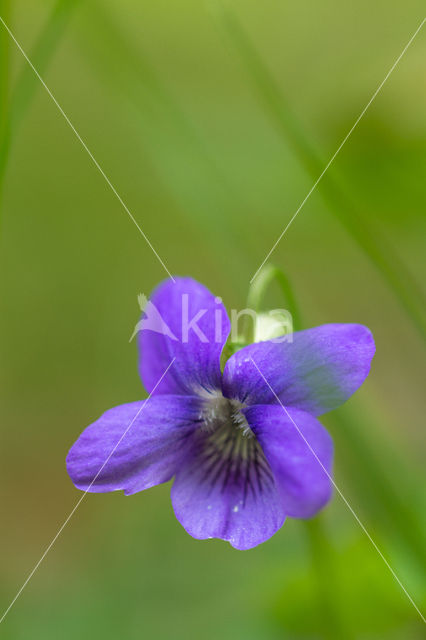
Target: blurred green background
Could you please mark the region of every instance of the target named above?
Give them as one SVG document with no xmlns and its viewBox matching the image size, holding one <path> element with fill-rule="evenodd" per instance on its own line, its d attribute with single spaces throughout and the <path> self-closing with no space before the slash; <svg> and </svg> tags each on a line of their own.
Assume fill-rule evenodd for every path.
<svg viewBox="0 0 426 640">
<path fill-rule="evenodd" d="M 251 277 L 424 17 L 424 4 L 419 1 L 298 2 L 232 0 L 224 13 L 216 2 L 109 0 L 62 1 L 0 0 L 1 14 L 170 270 L 202 281 L 230 307 L 243 308 Z M 136 345 L 128 341 L 138 317 L 137 293 L 150 291 L 166 274 L 6 32 L 0 24 L 1 74 L 0 380 L 2 504 L 0 609 L 6 608 L 81 495 L 72 485 L 63 466 L 67 451 L 82 429 L 109 407 L 145 397 L 136 369 Z M 425 412 L 424 331 L 426 135 L 425 32 L 423 28 L 271 257 L 292 281 L 306 327 L 328 322 L 360 322 L 372 328 L 378 351 L 367 383 L 346 405 L 323 419 L 336 441 L 335 479 L 419 608 L 425 604 L 424 575 L 423 428 Z M 191 540 L 172 515 L 168 484 L 133 496 L 88 495 L 2 624 L 3 636 L 15 639 L 121 638 L 259 640 L 281 638 L 414 639 L 424 637 L 422 620 L 339 496 L 311 524 L 289 520 L 271 540 L 251 551 L 237 552 L 224 542 Z M 278 290 L 270 289 L 267 303 L 283 307 Z"/>
</svg>

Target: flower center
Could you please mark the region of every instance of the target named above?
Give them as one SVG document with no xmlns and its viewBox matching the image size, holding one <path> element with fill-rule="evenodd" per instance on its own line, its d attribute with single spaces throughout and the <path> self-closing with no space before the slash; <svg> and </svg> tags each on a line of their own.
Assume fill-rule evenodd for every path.
<svg viewBox="0 0 426 640">
<path fill-rule="evenodd" d="M 235 432 L 235 437 L 255 437 L 244 415 L 241 410 L 246 405 L 236 400 L 232 400 L 224 397 L 220 394 L 212 396 L 207 402 L 203 413 L 204 429 L 211 433 L 222 431 Z"/>
<path fill-rule="evenodd" d="M 202 416 L 203 425 L 198 434 L 197 442 L 198 456 L 198 464 L 202 467 L 205 480 L 213 487 L 219 485 L 222 492 L 230 489 L 239 490 L 241 497 L 240 507 L 244 505 L 248 495 L 251 494 L 255 497 L 262 493 L 263 489 L 274 482 L 271 470 L 262 449 L 241 410 L 245 406 L 238 401 L 225 398 L 219 393 L 206 401 Z"/>
</svg>

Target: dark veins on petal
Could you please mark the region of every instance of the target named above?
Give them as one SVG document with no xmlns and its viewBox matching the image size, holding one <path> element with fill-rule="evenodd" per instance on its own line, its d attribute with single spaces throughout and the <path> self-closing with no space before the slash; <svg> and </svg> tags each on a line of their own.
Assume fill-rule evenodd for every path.
<svg viewBox="0 0 426 640">
<path fill-rule="evenodd" d="M 196 461 L 192 471 L 198 475 L 200 471 L 204 482 L 210 486 L 210 491 L 219 489 L 221 493 L 238 490 L 242 497 L 240 505 L 243 508 L 250 491 L 255 500 L 265 489 L 273 487 L 275 483 L 274 477 L 261 447 L 243 415 L 240 413 L 241 403 L 218 396 L 206 403 L 206 409 L 204 413 L 204 427 L 198 431 L 194 439 L 194 452 Z"/>
</svg>

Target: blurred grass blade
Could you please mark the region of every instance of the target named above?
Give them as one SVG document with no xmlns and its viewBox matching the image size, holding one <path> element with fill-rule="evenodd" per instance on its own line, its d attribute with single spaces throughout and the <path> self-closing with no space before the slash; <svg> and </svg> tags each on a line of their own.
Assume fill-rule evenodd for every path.
<svg viewBox="0 0 426 640">
<path fill-rule="evenodd" d="M 10 106 L 3 105 L 3 93 L 2 97 L 2 120 L 0 144 L 0 195 L 6 169 L 10 145 L 31 103 L 36 91 L 40 87 L 40 82 L 25 60 L 22 60 L 22 70 L 17 80 L 11 97 Z M 46 23 L 36 42 L 35 46 L 29 54 L 29 58 L 42 76 L 47 68 L 70 19 L 73 10 L 80 0 L 58 0 L 54 6 Z M 11 38 L 4 26 L 0 24 L 2 43 L 7 46 L 6 40 L 9 41 L 9 49 Z M 2 15 L 9 27 L 8 20 Z"/>
<path fill-rule="evenodd" d="M 330 413 L 327 417 L 327 425 L 331 426 L 332 434 L 344 460 L 345 475 L 357 479 L 350 485 L 359 492 L 359 501 L 371 522 L 380 523 L 382 530 L 393 532 L 411 553 L 415 555 L 420 571 L 426 568 L 426 550 L 424 544 L 424 536 L 418 513 L 423 513 L 418 504 L 418 497 L 422 482 L 416 478 L 412 470 L 404 468 L 401 456 L 396 456 L 389 450 L 389 444 L 381 441 L 378 436 L 379 432 L 369 420 L 367 411 L 358 412 L 355 420 L 349 412 L 342 409 L 336 414 Z M 365 434 L 368 430 L 369 439 Z"/>
<path fill-rule="evenodd" d="M 318 184 L 318 189 L 329 206 L 330 210 L 351 235 L 382 275 L 422 335 L 426 337 L 426 320 L 424 311 L 426 303 L 424 294 L 405 266 L 378 232 L 374 232 L 371 220 L 366 221 L 359 211 L 355 211 L 343 192 L 330 169 Z M 213 2 L 214 14 L 237 50 L 252 80 L 253 85 L 267 112 L 274 122 L 284 142 L 289 141 L 310 176 L 316 181 L 321 174 L 325 166 L 307 140 L 296 118 L 286 101 L 281 90 L 264 63 L 255 46 L 235 15 L 228 8 L 224 8 L 219 2 Z"/>
<path fill-rule="evenodd" d="M 147 109 L 147 96 L 154 101 L 156 110 L 160 104 L 165 113 L 168 121 L 186 142 L 191 144 L 196 153 L 205 165 L 209 175 L 219 182 L 224 191 L 235 200 L 241 201 L 243 195 L 237 192 L 224 174 L 221 168 L 210 153 L 195 127 L 154 69 L 146 57 L 123 36 L 119 28 L 108 13 L 103 2 L 92 0 L 90 9 L 96 13 L 96 23 L 103 31 L 110 41 L 114 42 L 114 50 L 120 50 L 126 62 L 126 67 L 129 74 L 128 83 L 122 82 L 126 75 L 126 69 L 114 67 L 113 65 L 107 67 L 103 66 L 103 71 L 107 73 L 110 80 L 116 71 L 115 76 L 116 82 L 121 82 L 123 91 L 128 93 L 139 107 L 142 107 L 141 89 L 146 89 L 144 105 Z M 244 206 L 248 207 L 248 203 L 244 201 Z"/>
<path fill-rule="evenodd" d="M 171 198 L 176 202 L 183 215 L 187 216 L 198 226 L 203 225 L 203 232 L 210 234 L 219 250 L 226 246 L 228 251 L 238 255 L 238 262 L 228 274 L 237 284 L 240 280 L 235 268 L 244 269 L 245 276 L 252 268 L 250 257 L 256 246 L 254 234 L 242 236 L 241 224 L 233 213 L 237 210 L 246 212 L 250 211 L 251 206 L 242 193 L 236 189 L 226 175 L 194 125 L 140 47 L 135 45 L 121 30 L 119 24 L 104 3 L 94 0 L 90 4 L 99 34 L 92 31 L 84 43 L 92 61 L 96 64 L 96 73 L 101 73 L 117 95 L 117 88 L 127 98 L 138 114 L 138 122 L 149 142 L 144 148 Z M 175 156 L 179 156 L 179 166 L 177 171 Z M 106 41 L 112 44 L 108 49 L 103 44 Z M 95 40 L 102 33 L 102 40 Z"/>
<path fill-rule="evenodd" d="M 10 38 L 5 29 L 1 26 L 0 31 L 0 132 L 5 124 L 8 105 L 10 73 L 9 65 L 10 55 Z M 0 16 L 7 22 L 9 21 L 10 11 L 10 0 L 0 0 Z"/>
<path fill-rule="evenodd" d="M 332 412 L 326 415 L 327 425 L 332 427 L 332 435 L 345 459 L 345 475 L 356 479 L 350 484 L 359 490 L 362 497 L 362 504 L 372 522 L 378 521 L 384 530 L 392 530 L 409 551 L 415 556 L 420 568 L 426 568 L 426 553 L 422 528 L 417 513 L 416 486 L 421 484 L 412 470 L 402 468 L 402 459 L 397 461 L 400 466 L 396 475 L 395 470 L 395 463 L 391 458 L 391 450 L 388 443 L 383 441 L 378 430 L 374 426 L 367 410 L 358 409 L 355 420 L 350 412 L 343 408 L 338 413 Z M 268 267 L 261 271 L 260 276 L 269 278 Z M 296 306 L 300 327 L 303 322 L 300 312 Z M 365 437 L 365 433 L 370 433 L 370 438 Z M 376 435 L 372 441 L 372 434 Z"/>
<path fill-rule="evenodd" d="M 2 142 L 6 133 L 8 112 L 10 83 L 10 46 L 11 44 L 10 37 L 3 25 L 0 25 L 0 140 Z M 7 22 L 9 22 L 10 12 L 10 4 L 9 0 L 0 0 L 0 16 Z M 0 147 L 0 172 L 4 161 L 2 145 Z M 0 199 L 1 197 L 1 182 L 0 184 Z"/>
</svg>

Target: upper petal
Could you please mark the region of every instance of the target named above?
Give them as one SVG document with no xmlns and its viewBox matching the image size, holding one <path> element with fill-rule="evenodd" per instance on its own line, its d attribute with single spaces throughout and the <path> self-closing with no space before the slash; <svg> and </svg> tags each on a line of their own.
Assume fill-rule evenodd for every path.
<svg viewBox="0 0 426 640">
<path fill-rule="evenodd" d="M 238 549 L 249 549 L 263 542 L 272 536 L 283 524 L 285 517 L 282 500 L 271 470 L 256 439 L 245 436 L 240 428 L 234 425 L 225 425 L 215 432 L 198 431 L 192 438 L 192 446 L 189 450 L 186 461 L 177 472 L 171 493 L 172 502 L 176 517 L 190 535 L 197 539 L 218 538 L 229 541 L 232 546 Z"/>
<path fill-rule="evenodd" d="M 249 424 L 260 444 L 273 473 L 281 495 L 284 510 L 287 515 L 298 518 L 307 518 L 312 516 L 327 503 L 332 493 L 331 475 L 332 471 L 333 445 L 331 437 L 323 426 L 314 418 L 305 412 L 276 405 L 258 405 L 242 410 Z"/>
<path fill-rule="evenodd" d="M 176 278 L 175 282 L 168 280 L 159 285 L 154 291 L 149 301 L 138 330 L 139 362 L 139 371 L 143 382 L 148 392 L 152 390 L 171 361 L 175 357 L 173 366 L 156 389 L 156 393 L 169 393 L 173 394 L 192 393 L 205 389 L 220 389 L 221 385 L 220 354 L 230 331 L 230 322 L 226 311 L 219 298 L 215 298 L 207 288 L 190 278 Z"/>
<path fill-rule="evenodd" d="M 282 342 L 269 341 L 252 344 L 238 351 L 227 361 L 223 375 L 224 395 L 236 398 L 248 404 L 276 403 L 275 393 L 286 407 L 294 406 L 315 415 L 320 415 L 344 403 L 358 388 L 368 375 L 375 347 L 371 332 L 365 326 L 354 324 L 329 324 L 291 334 Z"/>
<path fill-rule="evenodd" d="M 95 422 L 85 429 L 68 453 L 66 462 L 69 475 L 77 488 L 92 492 L 107 492 L 122 489 L 128 494 L 134 493 L 169 480 L 175 473 L 183 456 L 188 438 L 199 425 L 200 409 L 200 399 L 188 396 L 160 396 L 119 406 L 109 410 Z"/>
</svg>

